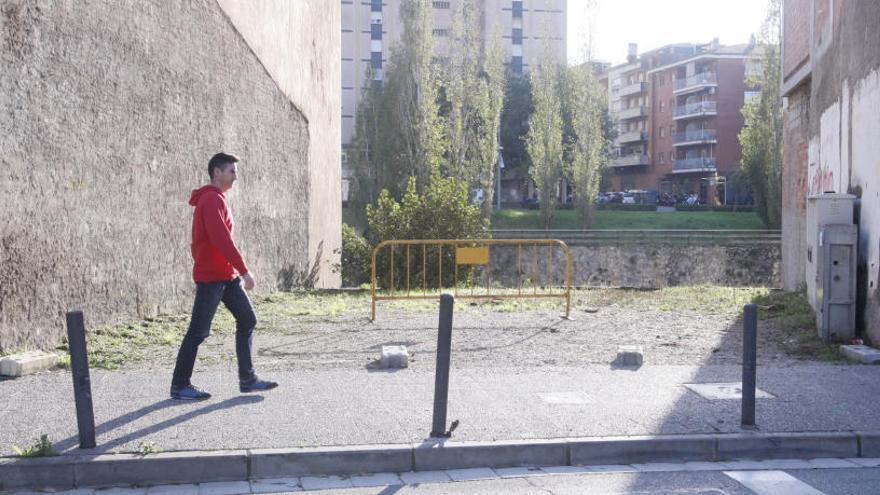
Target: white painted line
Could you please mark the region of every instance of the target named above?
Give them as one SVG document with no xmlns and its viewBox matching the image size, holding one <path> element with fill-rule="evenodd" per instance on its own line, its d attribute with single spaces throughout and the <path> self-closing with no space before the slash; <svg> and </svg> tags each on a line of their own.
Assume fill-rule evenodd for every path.
<svg viewBox="0 0 880 495">
<path fill-rule="evenodd" d="M 550 393 L 541 393 L 537 394 L 545 403 L 552 404 L 566 404 L 571 405 L 588 404 L 593 402 L 589 396 L 580 392 L 552 392 Z"/>
<path fill-rule="evenodd" d="M 860 466 L 843 459 L 831 458 L 818 458 L 816 459 L 811 459 L 808 461 L 812 468 L 817 469 L 827 469 L 850 468 L 856 468 Z"/>
<path fill-rule="evenodd" d="M 336 489 L 341 488 L 353 488 L 351 481 L 337 476 L 323 476 L 319 477 L 305 477 L 301 478 L 301 484 L 304 490 Z"/>
<path fill-rule="evenodd" d="M 249 494 L 251 490 L 249 481 L 238 481 L 234 482 L 219 482 L 199 483 L 199 495 L 234 495 Z"/>
<path fill-rule="evenodd" d="M 198 485 L 194 484 L 182 484 L 180 485 L 168 485 L 152 486 L 148 488 L 147 495 L 198 495 L 199 491 Z"/>
<path fill-rule="evenodd" d="M 547 475 L 540 468 L 534 467 L 509 467 L 507 468 L 495 468 L 494 471 L 502 478 L 518 478 L 525 477 Z"/>
<path fill-rule="evenodd" d="M 446 470 L 447 474 L 455 481 L 493 480 L 498 478 L 498 476 L 491 468 L 470 468 L 468 469 L 462 469 Z"/>
<path fill-rule="evenodd" d="M 880 458 L 847 458 L 846 460 L 858 465 L 862 467 L 880 467 Z"/>
<path fill-rule="evenodd" d="M 738 482 L 756 493 L 756 495 L 825 495 L 824 493 L 783 471 L 724 471 L 724 474 Z"/>
<path fill-rule="evenodd" d="M 354 487 L 373 487 L 397 485 L 404 484 L 398 476 L 398 475 L 391 473 L 379 473 L 375 474 L 358 476 L 352 476 L 351 481 Z"/>
<path fill-rule="evenodd" d="M 669 472 L 686 471 L 686 466 L 682 463 L 661 463 L 649 463 L 631 464 L 638 472 Z"/>
<path fill-rule="evenodd" d="M 709 400 L 742 400 L 742 384 L 739 382 L 731 382 L 729 383 L 709 383 L 683 384 L 686 388 Z M 774 399 L 774 396 L 762 390 L 756 388 L 756 399 Z"/>
<path fill-rule="evenodd" d="M 447 482 L 453 481 L 445 471 L 421 471 L 419 472 L 408 472 L 400 473 L 400 477 L 403 482 L 408 485 L 422 484 L 424 483 Z"/>
</svg>

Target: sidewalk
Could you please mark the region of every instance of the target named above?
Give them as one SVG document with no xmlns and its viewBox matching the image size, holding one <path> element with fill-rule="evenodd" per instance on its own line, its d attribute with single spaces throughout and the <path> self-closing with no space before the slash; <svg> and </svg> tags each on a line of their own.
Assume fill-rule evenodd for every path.
<svg viewBox="0 0 880 495">
<path fill-rule="evenodd" d="M 61 453 L 138 452 L 141 443 L 153 442 L 163 451 L 286 448 L 322 446 L 419 443 L 428 436 L 431 424 L 434 373 L 428 370 L 373 371 L 365 370 L 285 371 L 265 375 L 282 383 L 278 389 L 259 395 L 239 395 L 235 374 L 223 371 L 197 373 L 193 382 L 215 395 L 207 402 L 191 403 L 168 400 L 168 377 L 149 372 L 92 372 L 92 386 L 99 448 L 87 451 L 78 450 L 71 375 L 66 372 L 53 372 L 0 382 L 0 454 L 12 455 L 12 444 L 25 445 L 45 433 Z M 741 378 L 739 366 L 645 366 L 637 370 L 592 366 L 583 368 L 547 368 L 519 371 L 509 368 L 452 368 L 448 421 L 460 420 L 453 441 L 480 441 L 739 432 L 740 400 L 709 400 L 683 386 L 689 383 L 736 382 Z M 757 400 L 757 425 L 761 432 L 880 431 L 880 416 L 875 398 L 880 396 L 880 366 L 812 365 L 758 368 L 758 388 L 776 397 Z"/>
</svg>

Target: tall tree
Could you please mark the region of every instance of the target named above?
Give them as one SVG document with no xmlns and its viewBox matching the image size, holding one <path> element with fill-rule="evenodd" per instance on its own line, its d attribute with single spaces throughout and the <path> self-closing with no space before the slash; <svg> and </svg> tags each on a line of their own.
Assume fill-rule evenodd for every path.
<svg viewBox="0 0 880 495">
<path fill-rule="evenodd" d="M 430 0 L 409 0 L 401 3 L 400 14 L 403 30 L 401 38 L 392 50 L 391 61 L 386 79 L 390 95 L 394 95 L 393 115 L 395 119 L 385 124 L 392 124 L 397 135 L 397 148 L 392 159 L 403 162 L 407 175 L 416 177 L 417 186 L 420 190 L 427 184 L 430 177 L 439 172 L 443 149 L 443 131 L 438 112 L 438 91 L 440 81 L 438 71 L 433 62 L 432 7 Z"/>
<path fill-rule="evenodd" d="M 543 56 L 531 76 L 533 106 L 534 110 L 529 120 L 529 130 L 525 140 L 530 162 L 529 173 L 538 189 L 542 222 L 545 229 L 550 229 L 555 213 L 557 200 L 556 193 L 563 171 L 563 124 L 557 77 L 559 70 L 559 64 L 553 56 Z"/>
<path fill-rule="evenodd" d="M 576 200 L 576 207 L 581 228 L 586 229 L 591 227 L 594 216 L 594 202 L 609 155 L 610 145 L 605 123 L 606 96 L 604 90 L 595 77 L 592 64 L 589 60 L 585 64 L 561 69 L 560 80 L 560 88 L 565 126 L 565 171 L 574 188 Z"/>
<path fill-rule="evenodd" d="M 503 148 L 504 161 L 507 168 L 514 168 L 528 165 L 528 156 L 525 145 L 525 139 L 528 129 L 528 123 L 533 110 L 531 83 L 528 75 L 518 74 L 509 71 L 506 75 L 506 81 L 504 101 L 501 117 L 500 138 L 500 143 Z"/>
<path fill-rule="evenodd" d="M 781 22 L 781 0 L 770 0 L 767 15 L 761 29 L 758 46 L 763 50 L 762 67 L 760 74 L 748 78 L 747 85 L 760 88 L 760 94 L 744 104 L 742 111 L 746 125 L 740 133 L 739 138 L 742 149 L 742 167 L 749 179 L 752 189 L 757 212 L 767 227 L 778 229 L 781 225 L 782 167 L 782 130 L 781 67 L 780 44 Z"/>
<path fill-rule="evenodd" d="M 444 146 L 442 125 L 438 112 L 439 73 L 432 60 L 433 44 L 430 1 L 424 0 L 412 0 L 402 3 L 400 13 L 403 29 L 401 38 L 392 48 L 391 61 L 384 70 L 384 77 L 373 81 L 374 71 L 367 69 L 365 84 L 356 114 L 354 134 L 347 152 L 348 161 L 354 176 L 351 194 L 353 207 L 360 215 L 365 205 L 375 202 L 380 192 L 387 189 L 393 198 L 403 196 L 410 177 L 415 177 L 419 190 L 423 189 L 431 176 L 439 171 Z"/>
<path fill-rule="evenodd" d="M 499 32 L 487 33 L 483 42 L 480 10 L 476 8 L 474 0 L 462 0 L 457 2 L 453 17 L 448 61 L 445 66 L 444 77 L 444 93 L 447 101 L 445 118 L 446 156 L 447 160 L 445 174 L 465 180 L 471 189 L 479 188 L 484 191 L 482 209 L 484 216 L 488 217 L 491 211 L 493 185 L 497 156 L 500 116 L 504 94 L 504 80 L 501 41 Z"/>
</svg>

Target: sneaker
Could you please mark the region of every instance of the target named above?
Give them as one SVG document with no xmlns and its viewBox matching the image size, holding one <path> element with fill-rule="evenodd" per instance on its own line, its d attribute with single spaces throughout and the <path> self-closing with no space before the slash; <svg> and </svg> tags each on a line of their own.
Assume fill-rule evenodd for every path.
<svg viewBox="0 0 880 495">
<path fill-rule="evenodd" d="M 247 381 L 240 381 L 240 392 L 244 393 L 253 392 L 264 391 L 276 388 L 278 385 L 278 383 L 273 381 L 261 380 L 256 377 L 252 379 Z"/>
<path fill-rule="evenodd" d="M 171 398 L 179 400 L 205 400 L 210 398 L 211 394 L 205 392 L 190 384 L 184 387 L 179 387 L 172 385 L 170 392 Z"/>
</svg>

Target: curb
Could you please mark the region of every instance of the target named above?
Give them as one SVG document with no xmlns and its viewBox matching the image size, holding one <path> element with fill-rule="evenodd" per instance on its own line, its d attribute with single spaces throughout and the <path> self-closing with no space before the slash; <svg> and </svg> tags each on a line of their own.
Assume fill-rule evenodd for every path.
<svg viewBox="0 0 880 495">
<path fill-rule="evenodd" d="M 430 439 L 418 444 L 408 444 L 159 453 L 142 456 L 134 454 L 70 455 L 38 459 L 0 458 L 0 490 L 45 488 L 62 489 L 106 486 L 212 482 L 312 475 L 351 475 L 367 473 L 423 471 L 483 467 L 497 468 L 525 466 L 566 466 L 750 459 L 782 459 L 880 457 L 880 432 L 811 432 L 807 433 L 752 433 L 575 438 L 540 440 L 482 442 L 460 442 Z"/>
</svg>

